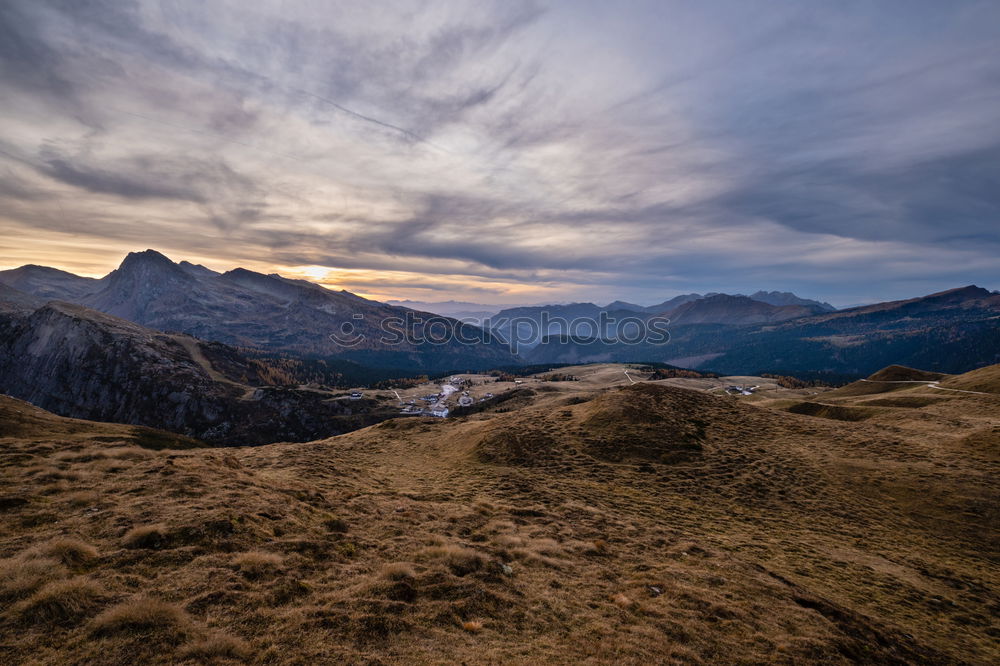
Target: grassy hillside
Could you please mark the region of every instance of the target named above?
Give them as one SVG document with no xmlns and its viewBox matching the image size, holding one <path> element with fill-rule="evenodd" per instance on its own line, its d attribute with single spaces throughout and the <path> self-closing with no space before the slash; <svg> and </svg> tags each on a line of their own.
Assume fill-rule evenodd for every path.
<svg viewBox="0 0 1000 666">
<path fill-rule="evenodd" d="M 941 382 L 941 386 L 954 389 L 977 391 L 1000 394 L 1000 365 L 993 365 L 950 378 Z"/>
<path fill-rule="evenodd" d="M 442 420 L 396 419 L 326 441 L 232 449 L 148 450 L 118 439 L 117 427 L 95 424 L 68 437 L 66 421 L 35 413 L 39 423 L 8 430 L 0 475 L 0 638 L 5 663 L 524 663 L 997 663 L 999 455 L 1000 403 L 992 397 L 956 393 L 918 407 L 884 407 L 861 423 L 787 412 L 675 386 L 679 378 L 622 387 L 585 380 L 546 383 L 518 410 Z M 884 396 L 840 398 L 846 408 Z M 611 367 L 606 376 L 627 380 Z"/>
<path fill-rule="evenodd" d="M 174 433 L 145 427 L 120 424 L 97 423 L 90 421 L 60 417 L 25 402 L 0 394 L 0 443 L 9 440 L 15 441 L 45 439 L 60 440 L 64 443 L 77 442 L 118 442 L 151 449 L 186 449 L 204 446 L 200 441 Z"/>
</svg>

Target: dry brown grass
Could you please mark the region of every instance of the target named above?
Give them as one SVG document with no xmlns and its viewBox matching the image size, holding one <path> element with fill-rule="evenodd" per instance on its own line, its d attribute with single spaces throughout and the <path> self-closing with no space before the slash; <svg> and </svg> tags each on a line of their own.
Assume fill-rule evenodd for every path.
<svg viewBox="0 0 1000 666">
<path fill-rule="evenodd" d="M 482 553 L 469 548 L 453 545 L 434 546 L 424 549 L 420 554 L 423 559 L 439 562 L 443 564 L 456 575 L 461 576 L 477 571 L 484 566 L 486 559 Z"/>
<path fill-rule="evenodd" d="M 83 451 L 74 449 L 65 451 L 58 452 L 51 456 L 50 460 L 69 463 L 85 463 L 108 457 L 103 450 L 90 449 Z"/>
<path fill-rule="evenodd" d="M 64 565 L 58 560 L 51 558 L 30 558 L 18 557 L 0 561 L 0 598 L 7 599 L 19 599 L 31 594 L 48 582 L 65 576 L 68 572 Z"/>
<path fill-rule="evenodd" d="M 243 661 L 249 657 L 250 649 L 246 642 L 238 638 L 223 634 L 213 634 L 206 637 L 192 641 L 184 646 L 180 651 L 179 656 L 184 659 L 188 659 L 205 662 L 221 659 L 226 659 Z"/>
<path fill-rule="evenodd" d="M 183 636 L 192 632 L 192 620 L 180 607 L 160 600 L 149 598 L 136 598 L 124 602 L 105 610 L 92 620 L 90 627 L 92 634 L 104 636 L 119 634 L 157 634 L 169 636 Z"/>
<path fill-rule="evenodd" d="M 613 603 L 617 606 L 623 609 L 632 609 L 637 605 L 636 602 L 623 593 L 617 593 L 612 599 Z"/>
<path fill-rule="evenodd" d="M 60 481 L 80 481 L 82 476 L 81 472 L 63 470 L 56 466 L 52 465 L 39 465 L 30 468 L 25 471 L 26 476 L 30 476 L 35 483 L 48 483 Z"/>
<path fill-rule="evenodd" d="M 91 563 L 99 557 L 99 553 L 95 547 L 79 539 L 71 537 L 61 537 L 53 540 L 39 547 L 38 551 L 44 555 L 58 560 L 68 567 L 75 568 L 81 567 Z"/>
<path fill-rule="evenodd" d="M 562 558 L 558 558 L 546 555 L 528 548 L 516 548 L 511 551 L 511 555 L 515 558 L 526 562 L 539 564 L 554 569 L 560 569 L 572 566 L 572 562 Z"/>
<path fill-rule="evenodd" d="M 163 547 L 168 542 L 169 536 L 168 528 L 162 523 L 138 526 L 131 529 L 123 536 L 122 541 L 123 545 L 127 548 L 140 549 L 154 549 Z"/>
<path fill-rule="evenodd" d="M 867 400 L 906 397 L 863 422 L 831 421 L 674 389 L 610 390 L 585 378 L 553 394 L 539 393 L 517 411 L 436 421 L 411 419 L 392 429 L 372 428 L 322 442 L 214 450 L 167 451 L 111 457 L 127 438 L 5 439 L 0 465 L 0 607 L 0 652 L 8 663 L 174 664 L 188 662 L 311 663 L 685 663 L 998 663 L 996 597 L 1000 576 L 993 564 L 1000 476 L 1000 405 L 994 399 L 911 389 L 886 396 L 844 396 L 830 400 L 852 409 Z M 485 463 L 476 450 L 487 430 L 529 431 L 516 452 Z M 60 539 L 76 539 L 100 553 L 80 560 L 73 550 L 45 550 Z M 27 470 L 40 474 L 75 472 L 85 485 L 58 480 L 36 485 Z M 698 453 L 684 459 L 662 456 L 696 438 Z M 625 382 L 620 366 L 607 369 L 608 381 Z M 89 580 L 103 592 L 73 596 Z M 69 502 L 79 492 L 98 494 L 76 506 Z M 616 440 L 616 417 L 626 422 L 625 437 Z M 329 522 L 333 516 L 350 526 L 345 533 Z M 533 432 L 544 449 L 532 450 Z"/>
<path fill-rule="evenodd" d="M 382 567 L 379 573 L 380 577 L 386 580 L 397 581 L 401 580 L 412 579 L 416 577 L 416 573 L 413 567 L 410 563 L 402 562 L 394 562 L 386 564 Z"/>
<path fill-rule="evenodd" d="M 63 496 L 67 503 L 74 507 L 80 507 L 91 506 L 97 503 L 101 497 L 100 493 L 93 491 L 78 491 L 68 493 Z"/>
<path fill-rule="evenodd" d="M 133 462 L 147 460 L 156 456 L 154 452 L 135 446 L 127 445 L 111 448 L 105 451 L 105 456 L 110 459 Z"/>
<path fill-rule="evenodd" d="M 338 517 L 332 517 L 327 519 L 323 523 L 325 528 L 330 532 L 343 534 L 348 532 L 349 528 L 347 521 Z"/>
<path fill-rule="evenodd" d="M 88 579 L 80 577 L 67 580 L 54 581 L 46 584 L 25 600 L 15 605 L 11 611 L 13 616 L 22 623 L 44 624 L 74 624 L 92 613 L 100 604 L 105 594 L 100 585 Z"/>
<path fill-rule="evenodd" d="M 257 550 L 238 554 L 233 559 L 233 563 L 243 575 L 249 578 L 260 578 L 277 574 L 283 566 L 285 560 L 280 554 Z"/>
<path fill-rule="evenodd" d="M 1000 365 L 993 365 L 956 376 L 948 377 L 941 382 L 941 386 L 962 390 L 976 391 L 1000 395 Z"/>
<path fill-rule="evenodd" d="M 111 475 L 120 473 L 128 470 L 131 466 L 130 461 L 108 458 L 94 462 L 90 467 L 101 475 Z"/>
</svg>

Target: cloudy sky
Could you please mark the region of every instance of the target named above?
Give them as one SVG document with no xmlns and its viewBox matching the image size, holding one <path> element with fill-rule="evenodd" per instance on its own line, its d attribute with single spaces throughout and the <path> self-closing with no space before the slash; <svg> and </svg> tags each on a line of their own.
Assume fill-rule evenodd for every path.
<svg viewBox="0 0 1000 666">
<path fill-rule="evenodd" d="M 627 299 L 648 304 L 681 292 L 786 289 L 841 305 L 920 294 L 971 283 L 1000 289 L 1000 3 L 991 0 L 611 2 L 382 2 L 198 0 L 3 0 L 0 8 L 0 269 L 34 262 L 92 275 L 106 274 L 128 251 L 150 247 L 218 269 L 242 267 L 310 278 L 376 298 L 461 299 L 490 304 Z"/>
</svg>

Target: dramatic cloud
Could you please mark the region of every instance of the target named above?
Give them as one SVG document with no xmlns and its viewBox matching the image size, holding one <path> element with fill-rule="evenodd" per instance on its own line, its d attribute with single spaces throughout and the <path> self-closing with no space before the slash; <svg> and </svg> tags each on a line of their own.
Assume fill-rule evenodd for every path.
<svg viewBox="0 0 1000 666">
<path fill-rule="evenodd" d="M 236 265 L 308 277 L 375 297 L 495 302 L 623 299 L 655 303 L 677 292 L 790 289 L 840 304 L 905 296 L 971 283 L 1000 288 L 1000 5 L 992 1 L 815 3 L 675 2 L 239 2 L 235 0 L 166 3 L 122 0 L 8 0 L 0 9 L 0 264 L 43 263 L 99 275 L 114 266 L 125 251 L 153 247 L 222 270 Z"/>
</svg>

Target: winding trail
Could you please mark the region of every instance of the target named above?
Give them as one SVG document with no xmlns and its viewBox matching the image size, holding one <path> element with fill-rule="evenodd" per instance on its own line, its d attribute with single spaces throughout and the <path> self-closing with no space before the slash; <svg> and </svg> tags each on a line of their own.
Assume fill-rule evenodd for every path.
<svg viewBox="0 0 1000 666">
<path fill-rule="evenodd" d="M 965 390 L 949 388 L 940 386 L 938 382 L 928 382 L 921 380 L 878 380 L 862 379 L 858 381 L 873 383 L 904 384 L 921 384 L 933 389 L 950 391 L 969 394 L 982 395 L 1000 395 L 996 393 Z"/>
<path fill-rule="evenodd" d="M 240 399 L 249 401 L 256 389 L 253 387 L 233 381 L 222 374 L 215 369 L 202 351 L 197 341 L 193 338 L 183 335 L 170 335 L 169 337 L 180 344 L 188 353 L 194 362 L 198 364 L 213 381 L 230 385 L 239 388 L 244 391 Z"/>
</svg>

